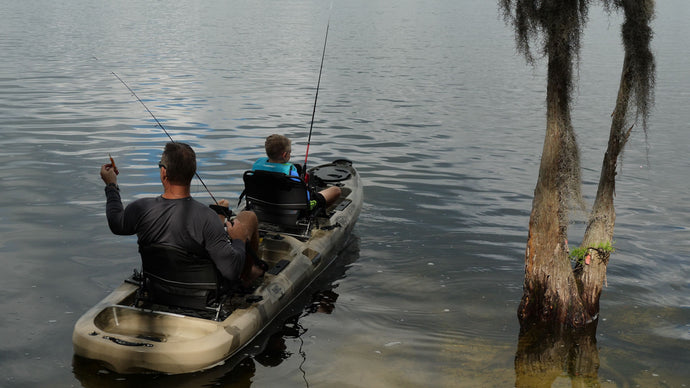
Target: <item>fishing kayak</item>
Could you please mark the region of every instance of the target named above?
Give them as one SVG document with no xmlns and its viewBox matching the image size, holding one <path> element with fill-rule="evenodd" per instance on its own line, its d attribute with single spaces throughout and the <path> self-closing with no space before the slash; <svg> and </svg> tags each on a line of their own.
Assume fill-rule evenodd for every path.
<svg viewBox="0 0 690 388">
<path fill-rule="evenodd" d="M 246 208 L 256 211 L 260 224 L 261 242 L 256 256 L 269 265 L 266 273 L 256 281 L 250 290 L 236 291 L 226 298 L 215 315 L 205 316 L 176 308 L 158 305 L 142 307 L 136 300 L 142 282 L 136 273 L 88 311 L 76 322 L 72 338 L 75 355 L 98 361 L 110 370 L 120 373 L 134 373 L 157 372 L 172 374 L 195 372 L 219 365 L 242 349 L 265 328 L 311 283 L 338 258 L 338 254 L 346 245 L 362 208 L 363 190 L 359 174 L 348 160 L 339 160 L 313 168 L 308 171 L 309 183 L 316 191 L 334 185 L 341 188 L 341 197 L 327 209 L 293 223 L 285 220 L 300 211 L 278 205 L 277 217 L 270 199 L 266 200 L 252 194 L 249 187 L 256 184 L 251 172 L 245 173 L 245 202 L 237 210 Z"/>
</svg>

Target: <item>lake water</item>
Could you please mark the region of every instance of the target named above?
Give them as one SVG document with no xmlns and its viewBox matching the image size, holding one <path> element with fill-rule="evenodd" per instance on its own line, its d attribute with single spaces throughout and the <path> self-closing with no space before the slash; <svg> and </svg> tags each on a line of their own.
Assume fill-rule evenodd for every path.
<svg viewBox="0 0 690 388">
<path fill-rule="evenodd" d="M 529 215 L 545 127 L 544 61 L 531 68 L 515 51 L 512 29 L 504 24 L 494 0 L 358 0 L 333 2 L 311 0 L 145 1 L 4 1 L 0 6 L 0 286 L 0 387 L 258 386 L 319 387 L 513 386 L 519 327 L 515 312 L 522 293 L 524 253 Z M 261 154 L 264 137 L 277 131 L 293 138 L 293 159 L 303 159 L 326 26 L 330 14 L 330 29 L 309 159 L 311 165 L 342 157 L 354 160 L 365 182 L 365 204 L 351 243 L 338 264 L 242 355 L 211 371 L 184 376 L 121 376 L 72 357 L 71 333 L 78 317 L 117 286 L 139 264 L 135 238 L 112 236 L 105 221 L 103 185 L 97 173 L 109 153 L 117 160 L 124 201 L 160 193 L 156 163 L 167 138 L 111 71 L 118 74 L 131 86 L 175 138 L 192 144 L 199 156 L 199 172 L 216 197 L 236 200 L 242 189 L 241 173 Z M 647 138 L 638 129 L 625 154 L 617 188 L 616 252 L 611 258 L 596 337 L 600 366 L 593 385 L 625 387 L 680 387 L 690 385 L 690 221 L 689 100 L 690 7 L 685 0 L 658 1 L 653 45 L 657 61 L 656 105 Z M 586 30 L 573 115 L 582 151 L 586 197 L 591 203 L 609 128 L 623 58 L 618 36 L 621 18 L 594 7 Z M 581 239 L 585 220 L 575 217 L 569 237 L 573 246 Z M 571 386 L 565 367 L 553 386 Z M 194 196 L 203 201 L 211 200 L 195 180 Z"/>
</svg>

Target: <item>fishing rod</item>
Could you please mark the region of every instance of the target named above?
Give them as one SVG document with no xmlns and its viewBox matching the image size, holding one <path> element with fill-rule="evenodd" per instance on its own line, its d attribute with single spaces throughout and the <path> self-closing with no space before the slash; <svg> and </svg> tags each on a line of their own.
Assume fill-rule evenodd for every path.
<svg viewBox="0 0 690 388">
<path fill-rule="evenodd" d="M 330 21 L 330 9 L 332 6 L 332 2 L 329 10 L 329 16 L 326 31 L 320 67 L 314 102 L 312 115 L 309 133 L 305 156 L 304 165 L 302 171 L 302 175 L 306 178 L 307 163 L 312 133 L 314 123 L 315 113 L 316 109 L 321 78 L 325 55 Z"/>
<path fill-rule="evenodd" d="M 174 139 L 171 136 L 166 129 L 162 124 L 155 116 L 146 105 L 138 96 L 127 84 L 127 83 L 114 72 L 111 72 L 132 94 L 142 105 L 155 121 L 158 127 L 160 127 L 168 137 L 172 143 L 175 143 Z M 195 175 L 214 202 L 216 206 L 212 205 L 210 206 L 218 213 L 224 215 L 229 218 L 232 214 L 232 211 L 228 208 L 220 205 L 207 186 L 197 172 L 195 170 Z"/>
</svg>

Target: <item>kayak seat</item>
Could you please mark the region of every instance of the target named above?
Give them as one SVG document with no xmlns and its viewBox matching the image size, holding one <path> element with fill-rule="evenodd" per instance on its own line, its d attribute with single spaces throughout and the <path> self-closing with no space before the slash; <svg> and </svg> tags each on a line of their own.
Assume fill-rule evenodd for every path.
<svg viewBox="0 0 690 388">
<path fill-rule="evenodd" d="M 289 176 L 282 173 L 258 170 L 254 171 L 246 171 L 243 176 L 245 187 L 244 193 L 246 200 L 246 209 L 254 211 L 260 223 L 260 230 L 268 223 L 279 227 L 279 231 L 304 235 L 308 232 L 313 214 L 308 198 L 307 187 L 304 181 L 296 176 Z"/>
<path fill-rule="evenodd" d="M 197 256 L 176 247 L 157 244 L 140 247 L 139 251 L 142 259 L 142 272 L 143 278 L 139 294 L 138 301 L 151 303 L 166 306 L 170 306 L 195 310 L 213 315 L 214 320 L 219 318 L 224 296 L 224 281 L 211 259 Z"/>
</svg>

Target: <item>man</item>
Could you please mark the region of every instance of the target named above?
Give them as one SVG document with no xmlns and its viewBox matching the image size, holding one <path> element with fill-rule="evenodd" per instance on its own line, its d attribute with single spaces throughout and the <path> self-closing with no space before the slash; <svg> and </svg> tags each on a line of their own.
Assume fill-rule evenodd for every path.
<svg viewBox="0 0 690 388">
<path fill-rule="evenodd" d="M 191 182 L 196 170 L 196 154 L 189 145 L 182 143 L 168 142 L 159 163 L 160 179 L 163 185 L 163 194 L 159 197 L 138 199 L 123 208 L 117 181 L 117 175 L 114 166 L 110 164 L 103 165 L 100 172 L 101 178 L 106 184 L 105 192 L 107 197 L 106 212 L 109 227 L 114 234 L 121 235 L 137 234 L 139 246 L 147 246 L 153 244 L 168 245 L 182 249 L 194 255 L 211 259 L 223 277 L 233 283 L 240 279 L 245 286 L 253 280 L 263 274 L 263 269 L 256 266 L 246 250 L 245 243 L 249 243 L 252 249 L 257 250 L 259 239 L 257 218 L 253 212 L 243 211 L 235 218 L 233 223 L 226 221 L 227 232 L 223 229 L 223 224 L 213 210 L 192 198 L 190 192 Z M 227 205 L 227 201 L 223 200 L 220 204 Z"/>
</svg>

